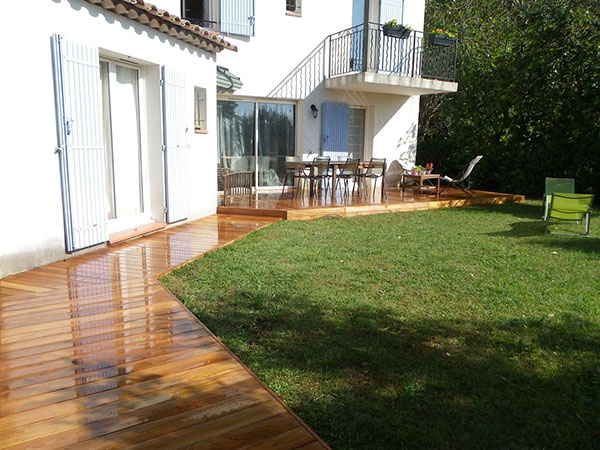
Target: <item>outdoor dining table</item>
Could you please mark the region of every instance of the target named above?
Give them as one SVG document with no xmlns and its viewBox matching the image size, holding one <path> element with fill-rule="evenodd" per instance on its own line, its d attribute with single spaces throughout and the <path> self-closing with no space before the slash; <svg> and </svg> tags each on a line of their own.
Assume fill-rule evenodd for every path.
<svg viewBox="0 0 600 450">
<path fill-rule="evenodd" d="M 337 169 L 345 167 L 349 163 L 345 160 L 341 161 L 330 161 L 329 164 L 332 169 L 331 190 L 332 199 L 335 199 L 337 174 Z M 313 162 L 312 160 L 299 160 L 297 161 L 286 161 L 286 168 L 303 169 L 309 168 Z M 358 167 L 363 168 L 368 167 L 369 163 L 367 162 L 360 162 Z"/>
</svg>

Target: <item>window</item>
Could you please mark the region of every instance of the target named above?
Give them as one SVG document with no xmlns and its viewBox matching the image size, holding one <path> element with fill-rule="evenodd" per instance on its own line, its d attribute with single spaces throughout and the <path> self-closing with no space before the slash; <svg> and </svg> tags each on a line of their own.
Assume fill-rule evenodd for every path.
<svg viewBox="0 0 600 450">
<path fill-rule="evenodd" d="M 213 28 L 216 23 L 213 19 L 214 15 L 212 13 L 211 0 L 181 0 L 181 9 L 183 18 L 203 27 L 209 28 Z"/>
<path fill-rule="evenodd" d="M 341 103 L 323 103 L 321 111 L 322 124 L 321 133 L 321 155 L 328 156 L 333 160 L 343 160 L 349 157 L 364 159 L 365 121 L 366 109 L 357 107 L 349 107 L 349 105 Z"/>
<path fill-rule="evenodd" d="M 286 156 L 295 156 L 295 105 L 290 103 L 257 102 L 243 101 L 219 100 L 217 104 L 217 120 L 219 161 L 222 167 L 230 168 L 234 171 L 257 171 L 257 186 L 281 186 L 286 174 L 285 164 Z"/>
<path fill-rule="evenodd" d="M 207 128 L 206 123 L 206 88 L 194 87 L 194 122 L 195 132 L 198 133 L 206 132 Z"/>
<path fill-rule="evenodd" d="M 301 15 L 301 0 L 286 0 L 286 12 L 291 15 Z"/>
<path fill-rule="evenodd" d="M 217 29 L 222 33 L 235 35 L 254 36 L 254 24 L 255 16 L 254 0 L 181 0 L 181 9 L 183 18 L 188 20 L 203 27 Z"/>
<path fill-rule="evenodd" d="M 364 159 L 365 124 L 365 120 L 366 110 L 363 108 L 356 108 L 352 107 L 349 111 L 349 128 L 348 147 L 349 157 Z"/>
</svg>

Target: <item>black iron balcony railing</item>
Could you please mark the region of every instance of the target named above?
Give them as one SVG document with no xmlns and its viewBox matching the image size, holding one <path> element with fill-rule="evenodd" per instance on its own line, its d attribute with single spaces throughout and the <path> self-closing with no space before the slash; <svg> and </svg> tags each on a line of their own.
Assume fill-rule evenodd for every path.
<svg viewBox="0 0 600 450">
<path fill-rule="evenodd" d="M 457 48 L 455 40 L 446 41 L 444 45 L 434 41 L 433 36 L 419 31 L 412 31 L 405 39 L 385 35 L 382 24 L 369 23 L 366 32 L 363 24 L 332 34 L 323 40 L 268 96 L 275 97 L 304 98 L 312 92 L 324 79 L 361 72 L 370 72 L 395 76 L 433 79 L 445 81 L 455 81 Z"/>
<path fill-rule="evenodd" d="M 363 25 L 356 26 L 329 36 L 330 57 L 329 62 L 329 73 L 331 77 L 357 72 L 373 72 L 392 75 L 435 79 L 447 81 L 455 81 L 456 55 L 456 41 L 451 41 L 445 46 L 433 43 L 428 34 L 418 31 L 413 31 L 404 39 L 385 35 L 382 24 L 369 23 L 366 33 Z"/>
</svg>

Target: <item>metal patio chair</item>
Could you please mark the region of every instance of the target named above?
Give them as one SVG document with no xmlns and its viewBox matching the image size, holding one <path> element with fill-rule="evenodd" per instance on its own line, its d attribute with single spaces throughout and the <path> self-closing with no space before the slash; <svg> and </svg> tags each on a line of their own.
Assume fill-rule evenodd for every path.
<svg viewBox="0 0 600 450">
<path fill-rule="evenodd" d="M 344 186 L 344 198 L 348 198 L 349 186 L 349 181 L 353 180 L 354 184 L 356 184 L 359 172 L 360 158 L 347 158 L 345 165 L 340 167 L 336 175 L 336 190 L 343 180 Z"/>
<path fill-rule="evenodd" d="M 483 155 L 479 155 L 472 159 L 469 163 L 464 169 L 460 175 L 456 179 L 446 176 L 444 176 L 440 179 L 447 184 L 442 191 L 439 193 L 442 194 L 451 187 L 455 187 L 461 190 L 467 194 L 472 197 L 476 197 L 476 194 L 471 190 L 470 186 L 470 182 L 469 178 L 475 165 L 483 158 Z"/>
<path fill-rule="evenodd" d="M 373 193 L 373 199 L 375 198 L 375 194 L 377 182 L 377 178 L 381 178 L 382 182 L 381 191 L 381 199 L 387 198 L 385 190 L 386 161 L 386 158 L 371 158 L 369 162 L 365 172 L 359 173 L 357 177 L 359 182 L 358 184 L 359 194 L 360 192 L 360 185 L 363 184 L 366 193 L 366 184 L 367 180 L 374 180 Z"/>
<path fill-rule="evenodd" d="M 318 186 L 318 188 L 322 189 L 323 184 L 325 189 L 325 195 L 330 187 L 331 172 L 330 174 L 330 157 L 315 157 L 310 165 L 307 166 L 306 170 L 300 172 L 298 176 L 299 180 L 301 180 L 302 188 L 297 190 L 296 195 L 299 191 L 303 193 L 306 182 L 308 182 L 310 195 L 312 197 Z"/>
<path fill-rule="evenodd" d="M 573 178 L 556 178 L 547 177 L 545 180 L 545 191 L 544 195 L 543 218 L 545 221 L 549 210 L 552 194 L 559 192 L 562 193 L 566 193 L 570 194 L 575 193 L 575 183 Z"/>
<path fill-rule="evenodd" d="M 289 180 L 291 180 L 293 186 L 297 188 L 296 184 L 300 177 L 300 173 L 304 170 L 297 167 L 287 167 L 287 165 L 285 169 L 286 171 L 282 188 L 282 195 L 284 194 L 285 188 Z M 299 156 L 286 156 L 286 162 L 297 162 L 301 160 Z"/>
<path fill-rule="evenodd" d="M 570 236 L 580 236 L 589 237 L 591 207 L 594 198 L 594 194 L 558 193 L 552 193 L 550 201 L 550 205 L 547 211 L 545 222 L 545 233 L 556 234 Z M 578 234 L 558 233 L 554 233 L 550 232 L 549 228 L 551 220 L 568 221 L 579 223 L 584 220 L 585 232 L 583 235 Z"/>
</svg>

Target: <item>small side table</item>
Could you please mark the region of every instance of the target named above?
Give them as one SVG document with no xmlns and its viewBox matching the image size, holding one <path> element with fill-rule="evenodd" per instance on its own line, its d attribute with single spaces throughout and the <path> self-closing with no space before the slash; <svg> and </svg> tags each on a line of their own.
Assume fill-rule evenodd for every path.
<svg viewBox="0 0 600 450">
<path fill-rule="evenodd" d="M 436 196 L 439 197 L 440 189 L 440 178 L 441 178 L 439 174 L 426 174 L 418 175 L 406 174 L 402 174 L 402 193 L 404 194 L 405 189 L 406 185 L 405 181 L 408 179 L 414 179 L 419 184 L 418 193 L 422 193 L 424 188 L 424 182 L 427 181 L 435 190 Z M 426 189 L 428 188 L 426 185 Z"/>
</svg>

